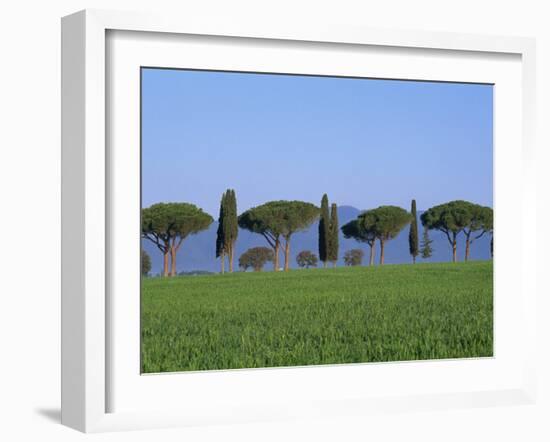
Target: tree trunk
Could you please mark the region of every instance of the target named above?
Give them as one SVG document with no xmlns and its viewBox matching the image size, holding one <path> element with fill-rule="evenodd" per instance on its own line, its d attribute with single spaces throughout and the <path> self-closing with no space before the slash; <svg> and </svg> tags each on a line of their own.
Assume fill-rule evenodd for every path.
<svg viewBox="0 0 550 442">
<path fill-rule="evenodd" d="M 332 264 L 333 264 L 333 268 L 336 268 L 337 264 L 337 261 L 333 261 Z"/>
<path fill-rule="evenodd" d="M 467 261 L 469 260 L 470 250 L 470 244 L 471 244 L 469 239 L 468 236 L 466 240 L 465 257 L 465 261 Z"/>
<path fill-rule="evenodd" d="M 286 238 L 285 239 L 285 261 L 284 270 L 287 271 L 289 270 L 290 250 L 290 237 Z"/>
<path fill-rule="evenodd" d="M 225 272 L 225 253 L 223 250 L 221 253 L 220 259 L 221 257 L 221 274 L 224 274 Z"/>
<path fill-rule="evenodd" d="M 384 254 L 385 240 L 384 242 L 381 238 L 380 240 L 380 265 L 383 265 L 384 263 Z"/>
<path fill-rule="evenodd" d="M 164 277 L 168 277 L 169 275 L 169 269 L 168 271 L 169 263 L 169 250 L 170 249 L 166 248 L 163 257 L 163 275 Z"/>
<path fill-rule="evenodd" d="M 170 273 L 172 277 L 176 276 L 176 257 L 177 251 L 175 247 L 175 245 L 174 245 L 170 248 L 171 258 L 171 271 Z"/>
<path fill-rule="evenodd" d="M 417 263 L 416 262 L 416 257 L 417 256 L 413 255 L 413 264 Z"/>
<path fill-rule="evenodd" d="M 453 238 L 452 248 L 453 250 L 453 262 L 457 262 L 457 247 L 456 238 Z"/>
<path fill-rule="evenodd" d="M 375 251 L 375 245 L 374 242 L 371 246 L 370 244 L 370 253 L 369 266 L 373 266 L 374 265 Z"/>
<path fill-rule="evenodd" d="M 229 272 L 232 273 L 233 271 L 233 247 L 232 243 L 229 247 L 228 255 L 229 261 Z"/>
<path fill-rule="evenodd" d="M 280 243 L 278 237 L 275 241 L 274 256 L 274 262 L 273 260 L 274 266 L 274 271 L 278 271 L 279 269 L 279 253 Z"/>
<path fill-rule="evenodd" d="M 323 268 L 327 268 L 327 261 L 323 261 Z"/>
</svg>

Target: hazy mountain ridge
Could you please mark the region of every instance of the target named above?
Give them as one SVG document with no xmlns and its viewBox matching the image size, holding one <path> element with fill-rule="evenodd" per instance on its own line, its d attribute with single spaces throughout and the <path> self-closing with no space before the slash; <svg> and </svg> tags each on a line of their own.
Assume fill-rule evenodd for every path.
<svg viewBox="0 0 550 442">
<path fill-rule="evenodd" d="M 215 258 L 215 242 L 218 223 L 214 222 L 207 230 L 186 239 L 178 252 L 177 261 L 177 272 L 201 270 L 215 272 L 220 270 L 220 260 Z M 296 255 L 303 250 L 310 250 L 318 255 L 318 222 L 314 222 L 306 231 L 295 233 L 291 240 L 291 258 L 290 267 L 297 268 Z M 407 226 L 395 239 L 388 242 L 386 246 L 385 262 L 389 264 L 408 263 L 412 261 L 408 246 L 408 237 L 409 227 Z M 433 256 L 428 261 L 417 257 L 417 262 L 434 262 L 449 261 L 451 257 L 451 248 L 445 235 L 440 232 L 430 231 L 430 236 L 432 240 Z M 238 257 L 249 248 L 260 246 L 268 246 L 267 241 L 260 235 L 239 228 L 239 234 L 236 245 L 235 268 L 238 268 Z M 471 245 L 471 260 L 490 259 L 490 235 L 486 234 Z M 368 262 L 369 246 L 351 239 L 345 239 L 340 232 L 339 260 L 337 265 L 344 265 L 343 256 L 346 251 L 355 248 L 365 250 L 365 258 L 363 264 Z M 161 272 L 162 266 L 162 254 L 152 242 L 142 239 L 143 248 L 150 254 L 152 262 L 152 275 Z M 338 211 L 339 222 L 341 226 L 353 219 L 363 211 L 351 206 L 339 206 Z M 459 260 L 463 260 L 464 250 L 464 236 L 460 235 L 458 245 L 458 254 Z M 419 219 L 419 241 L 422 237 L 422 227 Z M 272 263 L 267 263 L 264 270 L 272 270 Z M 377 242 L 376 249 L 376 260 L 379 256 L 379 246 Z M 423 211 L 418 211 L 419 218 Z"/>
</svg>

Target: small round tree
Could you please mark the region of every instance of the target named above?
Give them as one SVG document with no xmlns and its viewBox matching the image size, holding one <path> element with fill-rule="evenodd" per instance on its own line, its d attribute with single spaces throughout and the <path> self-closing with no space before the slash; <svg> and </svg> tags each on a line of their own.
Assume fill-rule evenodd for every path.
<svg viewBox="0 0 550 442">
<path fill-rule="evenodd" d="M 150 272 L 152 267 L 151 263 L 151 259 L 149 255 L 146 251 L 142 249 L 141 252 L 141 270 L 142 276 L 148 276 L 149 272 Z"/>
<path fill-rule="evenodd" d="M 357 266 L 361 265 L 364 255 L 364 254 L 363 250 L 359 249 L 352 249 L 347 251 L 344 255 L 344 262 L 346 266 Z"/>
<path fill-rule="evenodd" d="M 261 271 L 266 263 L 269 261 L 273 261 L 274 257 L 274 253 L 270 248 L 264 247 L 255 247 L 249 249 L 240 256 L 239 261 L 239 267 L 245 271 L 251 268 L 255 271 Z"/>
<path fill-rule="evenodd" d="M 304 250 L 299 253 L 296 258 L 297 263 L 300 267 L 304 268 L 302 267 L 308 268 L 317 266 L 318 260 L 317 256 L 312 252 L 308 250 Z"/>
</svg>

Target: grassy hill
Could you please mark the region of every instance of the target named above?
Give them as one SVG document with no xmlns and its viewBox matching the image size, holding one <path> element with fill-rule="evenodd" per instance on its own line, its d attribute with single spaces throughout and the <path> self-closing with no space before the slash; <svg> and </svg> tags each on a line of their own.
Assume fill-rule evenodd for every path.
<svg viewBox="0 0 550 442">
<path fill-rule="evenodd" d="M 295 270 L 285 272 L 237 273 L 233 274 L 168 278 L 144 278 L 142 288 L 142 372 L 156 372 L 392 361 L 491 356 L 493 351 L 493 268 L 491 260 L 463 263 L 446 263 L 326 269 Z"/>
</svg>

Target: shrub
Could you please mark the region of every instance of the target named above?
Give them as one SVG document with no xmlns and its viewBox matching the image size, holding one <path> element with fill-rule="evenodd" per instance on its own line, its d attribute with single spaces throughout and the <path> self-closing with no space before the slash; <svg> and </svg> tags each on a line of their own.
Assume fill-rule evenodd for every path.
<svg viewBox="0 0 550 442">
<path fill-rule="evenodd" d="M 363 250 L 359 249 L 353 249 L 349 250 L 345 253 L 344 258 L 345 265 L 350 266 L 357 266 L 361 265 L 364 255 L 364 254 Z"/>
<path fill-rule="evenodd" d="M 273 261 L 274 257 L 274 254 L 272 250 L 266 247 L 255 247 L 249 249 L 240 256 L 239 261 L 239 267 L 245 271 L 251 268 L 255 271 L 261 271 L 264 265 L 269 261 Z"/>
<path fill-rule="evenodd" d="M 151 259 L 149 255 L 145 250 L 141 250 L 141 272 L 143 276 L 148 276 L 148 275 L 151 270 Z"/>
<path fill-rule="evenodd" d="M 318 262 L 318 259 L 316 255 L 312 252 L 308 250 L 304 250 L 299 253 L 296 258 L 297 263 L 301 268 L 305 267 L 307 268 L 312 267 L 316 267 Z"/>
</svg>

